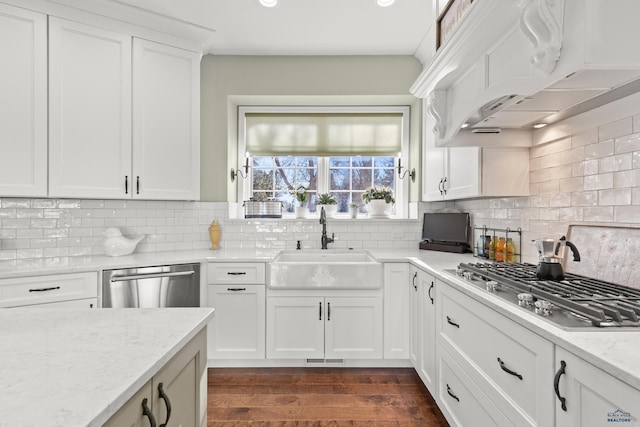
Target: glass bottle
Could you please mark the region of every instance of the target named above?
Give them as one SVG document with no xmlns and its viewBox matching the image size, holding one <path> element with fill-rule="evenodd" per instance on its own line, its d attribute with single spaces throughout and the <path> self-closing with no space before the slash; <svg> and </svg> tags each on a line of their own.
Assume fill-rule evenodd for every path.
<svg viewBox="0 0 640 427">
<path fill-rule="evenodd" d="M 484 257 L 484 247 L 485 235 L 481 235 L 478 240 L 476 244 L 476 249 L 478 258 L 479 257 Z"/>
<path fill-rule="evenodd" d="M 504 262 L 505 258 L 505 250 L 506 242 L 504 237 L 500 237 L 497 244 L 496 243 L 495 254 L 495 260 L 498 262 Z"/>
<path fill-rule="evenodd" d="M 491 241 L 491 236 L 487 235 L 485 237 L 484 246 L 483 257 L 487 259 L 489 258 L 490 247 Z"/>
<path fill-rule="evenodd" d="M 493 236 L 489 248 L 489 259 L 491 260 L 495 260 L 496 258 L 496 246 L 498 242 L 498 238 L 495 236 Z"/>
<path fill-rule="evenodd" d="M 512 238 L 507 238 L 506 245 L 506 262 L 509 263 L 513 263 L 514 261 L 515 247 L 513 243 Z"/>
</svg>

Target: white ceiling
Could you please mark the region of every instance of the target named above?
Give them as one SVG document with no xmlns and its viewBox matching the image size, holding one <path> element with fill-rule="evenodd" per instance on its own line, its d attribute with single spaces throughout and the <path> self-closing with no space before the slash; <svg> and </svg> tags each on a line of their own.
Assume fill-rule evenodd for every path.
<svg viewBox="0 0 640 427">
<path fill-rule="evenodd" d="M 259 55 L 415 55 L 420 58 L 417 54 L 433 20 L 433 0 L 396 0 L 395 4 L 384 8 L 377 6 L 376 0 L 279 0 L 278 5 L 267 9 L 254 0 L 109 0 L 107 1 L 125 4 L 207 28 L 216 31 L 207 44 L 207 52 L 215 54 Z"/>
</svg>

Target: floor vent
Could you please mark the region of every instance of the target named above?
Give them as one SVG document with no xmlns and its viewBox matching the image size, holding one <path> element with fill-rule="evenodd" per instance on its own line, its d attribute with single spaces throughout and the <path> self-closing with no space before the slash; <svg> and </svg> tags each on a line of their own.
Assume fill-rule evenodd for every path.
<svg viewBox="0 0 640 427">
<path fill-rule="evenodd" d="M 343 364 L 345 363 L 344 359 L 306 359 L 306 363 L 309 364 Z"/>
</svg>

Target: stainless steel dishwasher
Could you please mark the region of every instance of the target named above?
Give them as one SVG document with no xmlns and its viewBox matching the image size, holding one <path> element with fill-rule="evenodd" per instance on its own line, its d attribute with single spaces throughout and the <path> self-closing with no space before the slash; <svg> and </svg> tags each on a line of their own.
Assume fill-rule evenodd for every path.
<svg viewBox="0 0 640 427">
<path fill-rule="evenodd" d="M 103 270 L 102 293 L 102 308 L 129 308 L 186 307 L 200 307 L 200 263 L 147 267 L 116 270 Z"/>
</svg>

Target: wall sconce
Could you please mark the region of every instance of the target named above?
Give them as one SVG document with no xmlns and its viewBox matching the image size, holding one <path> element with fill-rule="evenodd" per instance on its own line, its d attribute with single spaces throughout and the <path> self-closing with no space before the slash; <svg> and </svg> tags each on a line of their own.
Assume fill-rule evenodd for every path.
<svg viewBox="0 0 640 427">
<path fill-rule="evenodd" d="M 236 177 L 241 176 L 244 180 L 247 177 L 249 168 L 250 168 L 249 163 L 249 152 L 245 152 L 245 165 L 240 168 L 245 168 L 244 169 L 244 173 L 239 169 L 235 170 L 234 168 L 231 168 L 230 175 L 231 181 L 234 182 L 236 178 Z"/>
<path fill-rule="evenodd" d="M 415 168 L 412 168 L 410 172 L 408 169 L 404 171 L 404 174 L 402 171 L 403 167 L 401 164 L 401 153 L 399 153 L 398 158 L 398 163 L 397 170 L 399 178 L 400 179 L 404 179 L 408 173 L 410 177 L 412 182 L 415 182 Z"/>
</svg>

